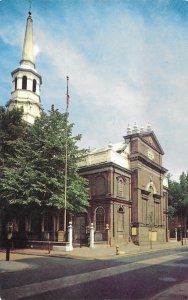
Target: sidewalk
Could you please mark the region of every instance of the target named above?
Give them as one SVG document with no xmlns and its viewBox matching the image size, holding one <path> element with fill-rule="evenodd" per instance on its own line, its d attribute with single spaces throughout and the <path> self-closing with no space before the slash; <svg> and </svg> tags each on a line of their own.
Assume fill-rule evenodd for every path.
<svg viewBox="0 0 188 300">
<path fill-rule="evenodd" d="M 49 254 L 47 249 L 45 250 L 28 248 L 26 249 L 16 249 L 11 251 L 10 256 L 10 260 L 16 260 L 25 259 L 28 255 L 37 256 L 44 256 L 59 257 L 90 260 L 95 259 L 113 259 L 122 255 L 136 255 L 144 253 L 158 251 L 166 249 L 181 248 L 188 247 L 188 245 L 182 246 L 180 242 L 171 241 L 163 244 L 156 244 L 150 245 L 137 246 L 131 243 L 123 246 L 119 245 L 119 255 L 116 254 L 116 247 L 111 247 L 108 245 L 104 245 L 96 244 L 94 248 L 84 247 L 74 247 L 72 251 L 55 251 L 51 250 Z M 2 251 L 4 252 L 0 251 L 0 261 L 5 260 L 5 250 Z"/>
</svg>

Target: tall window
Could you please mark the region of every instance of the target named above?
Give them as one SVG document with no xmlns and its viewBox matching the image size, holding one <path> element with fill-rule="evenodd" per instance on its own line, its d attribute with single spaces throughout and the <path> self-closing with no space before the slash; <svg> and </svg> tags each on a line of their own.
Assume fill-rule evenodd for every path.
<svg viewBox="0 0 188 300">
<path fill-rule="evenodd" d="M 143 224 L 147 224 L 147 200 L 146 199 L 142 199 L 142 220 Z"/>
<path fill-rule="evenodd" d="M 26 90 L 27 88 L 27 76 L 23 76 L 22 81 L 22 89 Z"/>
<path fill-rule="evenodd" d="M 35 211 L 33 211 L 30 216 L 30 231 L 34 233 L 38 233 L 40 221 L 39 213 Z"/>
<path fill-rule="evenodd" d="M 50 232 L 53 231 L 53 215 L 48 212 L 46 212 L 43 217 L 44 219 L 44 231 Z"/>
<path fill-rule="evenodd" d="M 96 210 L 96 231 L 104 231 L 105 219 L 105 213 L 103 208 L 102 207 L 98 207 Z"/>
<path fill-rule="evenodd" d="M 118 231 L 123 231 L 124 229 L 124 211 L 122 207 L 120 207 L 118 211 L 117 217 L 118 227 Z"/>
<path fill-rule="evenodd" d="M 17 77 L 15 77 L 15 90 L 17 90 Z"/>
<path fill-rule="evenodd" d="M 33 82 L 33 86 L 32 91 L 35 92 L 36 92 L 36 80 L 34 78 Z"/>
<path fill-rule="evenodd" d="M 154 210 L 155 221 L 155 225 L 159 225 L 159 221 L 160 211 L 160 204 L 159 203 L 155 203 Z"/>
<path fill-rule="evenodd" d="M 99 196 L 101 195 L 105 195 L 105 178 L 102 176 L 98 176 L 95 180 L 95 195 Z"/>
<path fill-rule="evenodd" d="M 147 222 L 149 225 L 153 225 L 154 221 L 154 200 L 153 195 L 154 191 L 152 186 L 150 186 L 149 189 L 150 193 L 147 204 Z"/>
<path fill-rule="evenodd" d="M 121 178 L 117 178 L 117 196 L 122 197 L 124 196 L 124 180 Z"/>
</svg>

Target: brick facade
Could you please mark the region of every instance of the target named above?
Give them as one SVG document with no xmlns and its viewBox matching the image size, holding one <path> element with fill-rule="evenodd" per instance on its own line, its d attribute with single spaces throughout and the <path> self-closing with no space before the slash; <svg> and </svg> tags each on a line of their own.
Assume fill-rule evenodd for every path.
<svg viewBox="0 0 188 300">
<path fill-rule="evenodd" d="M 106 241 L 112 244 L 133 242 L 137 244 L 148 243 L 150 239 L 154 242 L 163 242 L 167 241 L 168 224 L 167 216 L 168 202 L 168 185 L 165 176 L 166 170 L 162 165 L 162 157 L 164 153 L 154 133 L 150 131 L 141 133 L 132 133 L 124 137 L 125 142 L 118 146 L 114 145 L 109 145 L 109 147 L 96 150 L 88 154 L 87 159 L 80 165 L 80 174 L 89 180 L 90 192 L 90 207 L 86 219 L 86 226 L 90 226 L 90 223 L 94 223 L 95 231 L 95 241 Z M 101 220 L 99 221 L 98 211 L 101 212 Z"/>
</svg>

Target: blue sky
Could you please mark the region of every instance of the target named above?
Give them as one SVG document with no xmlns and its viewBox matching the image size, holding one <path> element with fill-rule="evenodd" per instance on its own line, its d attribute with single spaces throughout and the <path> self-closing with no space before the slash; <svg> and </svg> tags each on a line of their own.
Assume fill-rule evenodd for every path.
<svg viewBox="0 0 188 300">
<path fill-rule="evenodd" d="M 71 96 L 70 109 L 70 119 L 75 125 L 75 134 L 80 132 L 83 136 L 81 146 L 93 148 L 103 146 L 111 142 L 120 142 L 126 134 L 128 124 L 133 125 L 136 121 L 139 126 L 145 126 L 149 121 L 165 152 L 164 165 L 177 180 L 182 171 L 187 171 L 188 140 L 187 136 L 188 120 L 188 1 L 182 0 L 64 0 L 32 0 L 32 12 L 34 32 L 34 40 L 40 51 L 36 59 L 36 66 L 43 79 L 43 84 L 41 88 L 41 98 L 44 109 L 48 110 L 52 104 L 61 110 L 65 110 L 66 76 L 70 76 L 70 92 Z M 0 105 L 4 105 L 10 97 L 11 89 L 11 71 L 18 67 L 21 57 L 25 26 L 30 1 L 24 0 L 0 0 Z"/>
</svg>

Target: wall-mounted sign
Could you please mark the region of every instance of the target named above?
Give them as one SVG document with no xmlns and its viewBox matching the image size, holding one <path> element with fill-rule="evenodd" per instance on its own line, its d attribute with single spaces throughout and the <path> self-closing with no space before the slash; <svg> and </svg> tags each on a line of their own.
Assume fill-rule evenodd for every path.
<svg viewBox="0 0 188 300">
<path fill-rule="evenodd" d="M 137 228 L 136 227 L 132 227 L 132 236 L 136 236 L 137 234 Z"/>
</svg>

